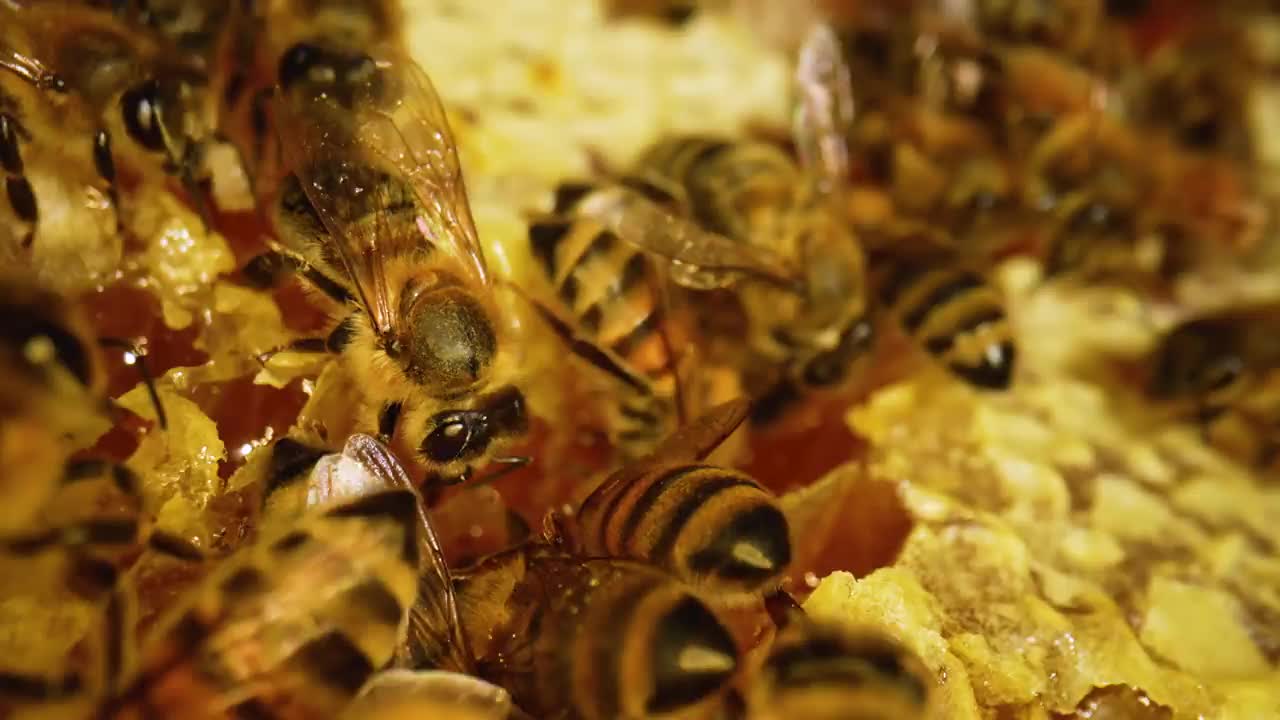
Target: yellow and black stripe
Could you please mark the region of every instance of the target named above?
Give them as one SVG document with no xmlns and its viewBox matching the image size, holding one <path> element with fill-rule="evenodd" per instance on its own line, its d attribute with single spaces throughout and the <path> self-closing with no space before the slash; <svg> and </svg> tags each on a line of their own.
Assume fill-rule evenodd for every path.
<svg viewBox="0 0 1280 720">
<path fill-rule="evenodd" d="M 527 558 L 523 578 L 509 591 L 508 612 L 519 620 L 499 631 L 509 638 L 495 679 L 510 690 L 515 703 L 535 717 L 551 717 L 568 710 L 568 716 L 588 720 L 651 716 L 671 712 L 707 698 L 722 688 L 737 667 L 738 652 L 731 636 L 706 606 L 683 585 L 660 571 L 642 563 L 584 557 L 534 550 Z"/>
<path fill-rule="evenodd" d="M 756 592 L 777 581 L 791 562 L 790 528 L 775 496 L 746 474 L 728 468 L 702 464 L 656 466 L 639 474 L 616 475 L 585 499 L 578 513 L 579 541 L 585 553 L 630 558 L 651 562 L 694 586 L 718 593 Z"/>
<path fill-rule="evenodd" d="M 881 300 L 891 311 L 909 336 L 956 375 L 972 385 L 982 389 L 1001 390 L 1008 388 L 1012 381 L 1016 357 L 1016 349 L 1002 294 L 980 273 L 968 268 L 956 258 L 940 254 L 927 257 L 892 260 L 880 289 Z"/>
<path fill-rule="evenodd" d="M 632 454 L 642 454 L 668 431 L 674 407 L 661 396 L 674 394 L 670 348 L 659 330 L 666 319 L 655 270 L 642 252 L 593 221 L 573 216 L 576 203 L 591 192 L 594 186 L 578 184 L 558 187 L 554 214 L 531 223 L 528 233 L 531 247 L 560 302 L 569 312 L 577 330 L 601 348 L 607 350 L 626 363 L 628 371 L 651 380 L 650 386 L 626 393 L 618 405 L 614 431 L 616 441 L 625 449 L 632 448 Z"/>
<path fill-rule="evenodd" d="M 881 634 L 870 632 L 856 632 L 798 617 L 779 633 L 749 696 L 750 717 L 770 720 L 795 717 L 824 719 L 855 718 L 862 720 L 906 720 L 926 717 L 933 682 L 920 660 L 909 650 Z"/>
</svg>

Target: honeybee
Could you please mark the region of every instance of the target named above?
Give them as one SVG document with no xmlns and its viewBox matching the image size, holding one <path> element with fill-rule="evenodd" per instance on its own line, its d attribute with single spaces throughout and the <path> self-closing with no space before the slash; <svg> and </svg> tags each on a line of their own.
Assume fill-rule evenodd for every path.
<svg viewBox="0 0 1280 720">
<path fill-rule="evenodd" d="M 790 529 L 774 495 L 745 473 L 700 462 L 740 425 L 749 413 L 749 403 L 740 399 L 717 406 L 668 437 L 647 459 L 627 464 L 604 480 L 569 517 L 549 516 L 550 539 L 584 555 L 630 558 L 650 562 L 716 599 L 758 593 L 777 583 L 791 561 Z"/>
<path fill-rule="evenodd" d="M 494 455 L 501 444 L 524 433 L 527 422 L 523 392 L 505 380 L 513 374 L 514 360 L 503 335 L 491 277 L 472 220 L 453 139 L 441 102 L 425 73 L 399 49 L 381 48 L 379 57 L 316 38 L 294 44 L 280 56 L 277 95 L 271 111 L 289 174 L 281 185 L 273 212 L 282 248 L 255 260 L 248 270 L 269 285 L 286 269 L 300 273 L 312 288 L 332 301 L 338 321 L 327 338 L 295 342 L 293 349 L 338 353 L 367 392 L 366 409 L 382 437 L 403 436 L 431 469 L 431 479 L 448 484 L 470 478 L 473 466 L 488 457 L 500 463 L 521 465 L 526 459 Z"/>
<path fill-rule="evenodd" d="M 94 684 L 75 674 L 44 683 L 8 675 L 2 685 L 11 692 L 22 690 L 35 699 L 53 700 L 76 693 L 94 704 L 96 717 L 182 716 L 203 718 L 241 716 L 332 717 L 396 651 L 418 589 L 417 495 L 409 488 L 367 495 L 326 508 L 266 537 L 222 562 L 187 598 L 161 619 L 140 646 L 136 662 L 131 662 L 128 637 L 132 629 L 124 589 L 117 591 L 116 610 L 105 617 L 103 672 Z"/>
<path fill-rule="evenodd" d="M 264 515 L 269 521 L 283 519 L 287 522 L 328 505 L 364 495 L 413 486 L 404 468 L 382 442 L 368 435 L 357 433 L 348 438 L 340 453 L 325 453 L 285 438 L 274 445 L 264 493 Z M 399 667 L 446 667 L 469 673 L 473 665 L 466 638 L 462 631 L 447 565 L 435 531 L 421 506 L 415 510 L 421 567 L 419 595 L 410 613 L 409 626 L 397 651 L 396 662 Z M 292 491 L 293 498 L 284 497 Z"/>
<path fill-rule="evenodd" d="M 126 159 L 130 167 L 145 173 L 157 167 L 179 179 L 193 201 L 204 208 L 201 171 L 205 140 L 211 130 L 204 75 L 161 40 L 136 30 L 107 11 L 65 3 L 40 3 L 20 8 L 0 7 L 7 31 L 2 43 L 14 54 L 38 60 L 39 72 L 15 73 L 38 91 L 29 104 L 32 116 L 13 137 L 29 135 L 39 128 L 50 128 L 59 135 L 48 142 L 65 142 L 65 138 L 90 139 L 85 149 L 114 207 L 119 208 L 119 159 Z M 6 161 L 5 170 L 14 176 L 22 174 Z M 36 216 L 34 208 L 25 215 Z"/>
<path fill-rule="evenodd" d="M 876 632 L 857 632 L 800 616 L 792 619 L 777 635 L 762 667 L 749 686 L 746 695 L 747 716 L 753 720 L 776 720 L 801 717 L 828 720 L 902 720 L 927 717 L 933 679 L 919 659 L 906 648 Z"/>
<path fill-rule="evenodd" d="M 657 332 L 668 320 L 661 298 L 667 292 L 681 296 L 671 304 L 689 308 L 709 362 L 739 369 L 751 394 L 775 393 L 779 387 L 808 389 L 836 387 L 853 374 L 872 343 L 872 326 L 867 316 L 862 248 L 834 205 L 847 172 L 847 152 L 841 135 L 852 111 L 847 72 L 830 31 L 816 33 L 803 50 L 797 72 L 801 101 L 795 131 L 801 162 L 771 143 L 690 136 L 668 138 L 648 149 L 626 175 L 612 186 L 570 185 L 560 187 L 553 216 L 530 225 L 530 242 L 561 300 L 574 315 L 577 328 L 641 380 L 657 383 L 678 364 L 670 349 Z M 642 455 L 669 430 L 671 413 L 635 408 L 624 403 L 614 432 L 633 456 Z M 656 291 L 651 281 L 655 273 L 666 278 Z M 662 396 L 665 386 L 649 393 Z"/>
<path fill-rule="evenodd" d="M 1186 321 L 1171 330 L 1161 341 L 1150 361 L 1152 370 L 1147 392 L 1159 402 L 1168 403 L 1176 413 L 1202 423 L 1208 441 L 1247 462 L 1262 467 L 1272 467 L 1280 457 L 1280 344 L 1277 323 L 1280 318 L 1280 303 L 1265 303 L 1225 310 Z"/>
<path fill-rule="evenodd" d="M 86 319 L 63 297 L 9 272 L 0 277 L 0 405 L 0 451 L 5 469 L 4 508 L 0 515 L 0 533 L 25 531 L 63 482 L 101 475 L 102 463 L 93 461 L 67 463 L 73 450 L 88 443 L 110 427 L 119 410 L 106 395 L 106 373 L 98 345 L 125 347 L 148 389 L 160 428 L 165 427 L 165 415 L 140 351 L 130 343 L 114 338 L 95 339 Z M 113 470 L 118 486 L 133 496 L 132 482 L 121 467 Z"/>
<path fill-rule="evenodd" d="M 516 705 L 535 717 L 565 716 L 585 720 L 650 717 L 680 710 L 712 697 L 726 684 L 738 665 L 738 651 L 731 637 L 712 612 L 685 586 L 653 566 L 632 561 L 571 555 L 541 544 L 527 544 L 483 560 L 475 566 L 455 573 L 459 607 L 478 660 L 479 675 L 508 689 Z"/>
</svg>

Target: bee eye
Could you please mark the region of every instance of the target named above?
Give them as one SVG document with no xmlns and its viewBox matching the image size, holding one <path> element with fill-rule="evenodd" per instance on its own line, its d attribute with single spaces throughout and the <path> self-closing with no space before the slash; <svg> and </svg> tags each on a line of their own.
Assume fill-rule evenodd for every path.
<svg viewBox="0 0 1280 720">
<path fill-rule="evenodd" d="M 425 438 L 420 448 L 425 456 L 436 462 L 449 462 L 457 459 L 467 450 L 472 433 L 467 423 L 461 420 L 451 420 L 440 425 Z"/>
<path fill-rule="evenodd" d="M 281 57 L 277 71 L 277 78 L 281 88 L 287 90 L 299 81 L 308 77 L 314 68 L 327 60 L 323 51 L 316 47 L 305 43 L 300 43 L 288 49 Z"/>
<path fill-rule="evenodd" d="M 126 130 L 130 137 L 148 149 L 154 151 L 163 151 L 166 146 L 161 120 L 160 88 L 158 83 L 152 80 L 130 89 L 124 93 L 121 102 L 123 118 Z"/>
</svg>

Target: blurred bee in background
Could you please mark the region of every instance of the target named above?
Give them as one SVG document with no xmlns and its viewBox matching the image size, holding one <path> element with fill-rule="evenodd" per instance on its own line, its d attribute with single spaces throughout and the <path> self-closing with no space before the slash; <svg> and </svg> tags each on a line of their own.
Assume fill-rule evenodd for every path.
<svg viewBox="0 0 1280 720">
<path fill-rule="evenodd" d="M 857 632 L 797 614 L 779 631 L 761 668 L 748 687 L 745 698 L 746 712 L 740 716 L 758 720 L 777 720 L 800 717 L 827 720 L 902 720 L 928 717 L 933 677 L 913 652 L 879 633 L 871 631 Z"/>
<path fill-rule="evenodd" d="M 633 561 L 570 555 L 541 544 L 528 544 L 490 557 L 471 568 L 456 573 L 459 607 L 478 660 L 479 675 L 506 688 L 517 705 L 534 717 L 566 716 L 586 720 L 648 717 L 677 711 L 713 697 L 727 682 L 738 666 L 738 651 L 731 636 L 712 613 L 688 588 L 658 569 Z"/>
<path fill-rule="evenodd" d="M 287 438 L 275 443 L 263 493 L 263 517 L 268 524 L 287 524 L 320 508 L 362 496 L 396 489 L 413 488 L 413 484 L 402 465 L 383 443 L 371 436 L 358 433 L 348 438 L 340 453 L 327 453 L 309 448 Z M 443 666 L 459 672 L 472 672 L 474 664 L 461 626 L 448 568 L 436 531 L 420 504 L 415 510 L 421 568 L 417 600 L 411 609 L 407 628 L 397 649 L 396 662 L 397 667 L 432 668 Z"/>
<path fill-rule="evenodd" d="M 18 8 L 0 7 L 7 28 L 3 42 L 12 53 L 36 59 L 47 72 L 43 79 L 27 77 L 28 116 L 18 135 L 49 131 L 48 142 L 86 144 L 83 157 L 90 159 L 113 205 L 119 213 L 120 161 L 145 176 L 158 170 L 178 178 L 193 202 L 204 211 L 203 144 L 212 127 L 205 95 L 205 76 L 164 42 L 125 23 L 107 11 L 65 3 L 42 3 Z M 5 170 L 14 176 L 21 174 L 6 159 Z"/>
<path fill-rule="evenodd" d="M 99 475 L 104 468 L 100 461 L 67 462 L 74 449 L 89 444 L 110 427 L 120 410 L 106 395 L 106 373 L 98 345 L 126 349 L 126 359 L 136 365 L 154 403 L 159 427 L 165 428 L 165 414 L 140 351 L 129 342 L 113 338 L 95 339 L 86 320 L 68 300 L 10 272 L 0 278 L 0 396 L 0 448 L 3 452 L 6 502 L 0 516 L 0 533 L 26 531 L 38 512 L 47 505 L 60 483 Z M 130 495 L 136 495 L 132 477 L 120 467 L 112 470 L 118 485 Z"/>
<path fill-rule="evenodd" d="M 92 703 L 95 717 L 177 716 L 207 718 L 235 716 L 320 718 L 333 716 L 398 649 L 419 584 L 418 496 L 410 488 L 378 492 L 326 507 L 269 535 L 220 563 L 204 581 L 151 629 L 135 657 L 131 647 L 132 620 L 126 589 L 117 587 L 103 623 L 103 651 L 94 675 L 75 673 L 45 680 L 8 674 L 0 676 L 0 689 L 32 700 Z"/>
<path fill-rule="evenodd" d="M 1220 311 L 1188 320 L 1169 331 L 1152 355 L 1148 394 L 1181 416 L 1200 423 L 1209 442 L 1246 463 L 1261 467 L 1275 468 L 1280 460 L 1280 304 L 1270 302 Z"/>
<path fill-rule="evenodd" d="M 749 413 L 749 403 L 739 400 L 717 406 L 668 437 L 647 459 L 627 464 L 607 478 L 583 501 L 571 517 L 549 516 L 550 540 L 582 555 L 628 558 L 650 562 L 718 600 L 764 592 L 777 584 L 791 561 L 791 532 L 775 496 L 745 473 L 700 462 L 739 426 Z"/>
<path fill-rule="evenodd" d="M 338 353 L 367 394 L 365 410 L 383 438 L 404 437 L 430 469 L 431 481 L 446 484 L 471 478 L 474 466 L 487 458 L 510 467 L 522 465 L 528 458 L 496 455 L 499 445 L 525 433 L 527 422 L 523 392 L 509 381 L 516 369 L 494 296 L 494 286 L 473 223 L 452 134 L 439 98 L 425 73 L 397 47 L 378 47 L 378 58 L 345 44 L 345 34 L 332 40 L 321 34 L 285 48 L 279 59 L 277 99 L 270 108 L 289 174 L 279 186 L 272 208 L 281 247 L 252 261 L 245 273 L 261 285 L 275 284 L 287 271 L 298 274 L 335 306 L 337 324 L 327 337 L 295 341 L 290 350 Z"/>
<path fill-rule="evenodd" d="M 835 388 L 856 374 L 856 365 L 867 359 L 873 333 L 867 310 L 863 250 L 835 205 L 847 173 L 847 152 L 841 138 L 853 111 L 848 92 L 848 74 L 828 29 L 805 46 L 798 68 L 801 99 L 796 128 L 801 163 L 772 143 L 678 136 L 656 143 L 614 186 L 570 185 L 560 187 L 553 216 L 531 224 L 530 241 L 560 299 L 573 313 L 576 327 L 620 364 L 652 379 L 679 365 L 668 349 L 676 342 L 658 343 L 666 312 L 661 300 L 665 292 L 675 296 L 670 305 L 689 309 L 707 364 L 736 368 L 749 394 L 777 397 L 783 405 L 807 390 Z M 632 457 L 645 454 L 669 429 L 670 410 L 629 407 L 624 400 L 614 432 Z M 653 276 L 665 278 L 654 291 Z"/>
</svg>

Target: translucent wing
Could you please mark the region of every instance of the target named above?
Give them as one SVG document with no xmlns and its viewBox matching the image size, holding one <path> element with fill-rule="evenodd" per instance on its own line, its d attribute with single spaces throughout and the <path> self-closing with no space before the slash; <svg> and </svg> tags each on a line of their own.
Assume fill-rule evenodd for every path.
<svg viewBox="0 0 1280 720">
<path fill-rule="evenodd" d="M 426 73 L 409 57 L 402 57 L 383 71 L 387 88 L 384 92 L 384 102 L 358 111 L 357 141 L 397 171 L 408 181 L 420 204 L 419 228 L 427 240 L 439 250 L 450 253 L 480 282 L 487 284 L 489 279 L 486 263 L 474 224 L 453 136 L 441 100 Z"/>
<path fill-rule="evenodd" d="M 612 187 L 594 192 L 577 205 L 577 212 L 602 224 L 620 238 L 650 253 L 669 260 L 672 279 L 679 284 L 696 289 L 708 289 L 728 286 L 745 277 L 766 282 L 788 289 L 797 289 L 797 271 L 789 259 L 769 249 L 735 241 L 716 233 L 705 231 L 695 222 L 676 216 L 634 190 L 624 187 Z"/>
<path fill-rule="evenodd" d="M 320 259 L 343 268 L 380 337 L 394 334 L 393 300 L 384 272 L 385 259 L 401 250 L 392 245 L 403 238 L 390 232 L 388 217 L 404 209 L 405 185 L 384 170 L 372 166 L 353 144 L 352 124 L 341 122 L 345 110 L 336 107 L 324 95 L 314 96 L 298 93 L 277 93 L 273 116 L 286 164 L 293 171 L 304 197 L 290 197 L 287 180 L 283 205 L 309 205 L 295 212 L 302 217 L 312 213 L 319 218 L 308 230 L 318 234 Z M 294 249 L 313 259 L 317 251 L 295 245 Z"/>
<path fill-rule="evenodd" d="M 651 455 L 634 462 L 627 463 L 604 480 L 592 493 L 592 499 L 606 496 L 615 488 L 629 484 L 632 480 L 659 465 L 703 460 L 737 429 L 749 414 L 751 405 L 747 399 L 735 399 L 715 406 L 665 438 Z"/>
<path fill-rule="evenodd" d="M 512 712 L 512 701 L 506 690 L 478 678 L 452 672 L 432 670 L 424 671 L 388 670 L 375 675 L 340 717 L 352 719 L 374 718 L 383 720 L 437 717 L 455 718 L 459 720 L 506 720 Z"/>
<path fill-rule="evenodd" d="M 823 23 L 813 27 L 799 53 L 795 73 L 795 80 L 798 96 L 793 131 L 802 164 L 817 183 L 819 192 L 830 192 L 844 182 L 849 170 L 849 154 L 846 135 L 852 125 L 855 107 L 852 94 L 851 72 L 844 59 L 839 42 L 831 28 Z"/>
<path fill-rule="evenodd" d="M 410 614 L 409 630 L 403 655 L 409 655 L 415 665 L 447 663 L 450 668 L 470 672 L 473 663 L 469 647 L 461 626 L 451 575 L 433 526 L 420 501 L 416 507 L 420 558 L 418 599 Z M 309 483 L 309 502 L 325 503 L 346 497 L 393 489 L 413 489 L 413 484 L 400 463 L 382 443 L 369 435 L 355 434 L 348 439 L 341 454 L 324 456 L 316 465 Z"/>
</svg>

